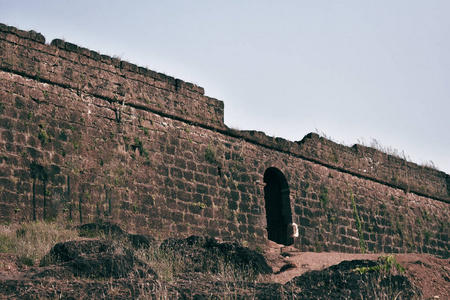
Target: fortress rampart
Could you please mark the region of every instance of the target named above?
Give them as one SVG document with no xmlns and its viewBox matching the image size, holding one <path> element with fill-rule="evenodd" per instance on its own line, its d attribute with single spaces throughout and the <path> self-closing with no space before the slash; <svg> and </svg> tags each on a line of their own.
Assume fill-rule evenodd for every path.
<svg viewBox="0 0 450 300">
<path fill-rule="evenodd" d="M 268 239 L 309 251 L 376 252 L 423 252 L 449 257 L 450 176 L 445 173 L 415 164 L 364 146 L 346 147 L 311 133 L 298 143 L 266 136 L 263 132 L 232 130 L 223 121 L 224 107 L 223 102 L 204 95 L 204 88 L 59 40 L 46 44 L 44 36 L 0 24 L 0 222 L 20 222 L 29 220 L 64 219 L 80 223 L 90 222 L 96 219 L 112 219 L 131 231 L 148 233 L 158 236 L 199 234 L 237 238 L 260 244 Z M 299 236 L 294 238 L 288 232 L 292 222 L 298 225 Z"/>
</svg>

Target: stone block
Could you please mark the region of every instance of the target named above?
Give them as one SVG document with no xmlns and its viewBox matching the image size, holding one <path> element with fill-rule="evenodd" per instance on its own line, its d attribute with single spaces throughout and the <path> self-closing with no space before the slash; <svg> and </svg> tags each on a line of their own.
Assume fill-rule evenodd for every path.
<svg viewBox="0 0 450 300">
<path fill-rule="evenodd" d="M 188 171 L 184 171 L 183 174 L 183 178 L 184 180 L 192 182 L 194 177 L 194 173 L 188 169 Z"/>
<path fill-rule="evenodd" d="M 244 213 L 250 213 L 250 205 L 247 203 L 245 203 L 241 201 L 239 204 L 239 210 Z"/>
<path fill-rule="evenodd" d="M 11 191 L 15 191 L 16 189 L 16 185 L 14 181 L 8 178 L 3 178 L 5 177 L 1 178 L 0 179 L 0 187 L 2 187 L 4 189 Z"/>
<path fill-rule="evenodd" d="M 241 200 L 240 199 L 240 195 L 239 192 L 232 190 L 230 193 L 230 200 L 237 201 Z"/>
<path fill-rule="evenodd" d="M 186 202 L 190 202 L 194 199 L 192 199 L 192 194 L 182 190 L 177 192 L 177 198 L 181 200 L 182 201 Z"/>
<path fill-rule="evenodd" d="M 231 199 L 229 199 L 228 202 L 228 209 L 231 210 L 237 210 L 238 206 L 238 202 Z"/>
<path fill-rule="evenodd" d="M 207 186 L 203 184 L 198 183 L 196 187 L 196 192 L 199 194 L 208 194 L 208 186 Z"/>
<path fill-rule="evenodd" d="M 202 206 L 197 203 L 193 203 L 195 204 L 188 205 L 189 212 L 194 214 L 201 215 L 203 210 Z"/>
<path fill-rule="evenodd" d="M 251 200 L 251 194 L 247 193 L 241 193 L 241 201 L 246 203 L 250 204 Z"/>
<path fill-rule="evenodd" d="M 300 221 L 300 225 L 308 227 L 311 227 L 311 223 L 310 219 L 304 217 L 300 217 L 299 219 Z"/>
<path fill-rule="evenodd" d="M 247 214 L 247 218 L 249 226 L 250 225 L 259 225 L 261 217 L 260 216 L 256 216 L 251 214 Z"/>
<path fill-rule="evenodd" d="M 214 209 L 211 207 L 206 207 L 204 208 L 203 209 L 203 216 L 206 218 L 214 218 Z"/>
<path fill-rule="evenodd" d="M 207 177 L 204 175 L 200 173 L 195 173 L 194 178 L 194 180 L 200 183 L 206 183 L 207 181 Z"/>
</svg>

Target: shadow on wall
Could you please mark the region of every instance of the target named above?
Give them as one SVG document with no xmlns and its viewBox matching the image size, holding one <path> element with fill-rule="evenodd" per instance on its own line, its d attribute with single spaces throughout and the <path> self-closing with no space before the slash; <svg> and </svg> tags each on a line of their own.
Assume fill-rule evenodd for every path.
<svg viewBox="0 0 450 300">
<path fill-rule="evenodd" d="M 36 162 L 32 162 L 30 165 L 30 173 L 33 180 L 33 196 L 32 200 L 33 206 L 33 221 L 36 221 L 36 211 L 37 207 L 36 200 L 36 180 L 41 180 L 43 183 L 44 188 L 43 193 L 43 216 L 44 220 L 46 219 L 47 215 L 47 199 L 46 195 L 47 193 L 47 189 L 46 191 L 48 177 L 46 172 L 43 166 L 35 163 Z"/>
<path fill-rule="evenodd" d="M 63 178 L 58 176 L 60 173 L 60 167 L 55 165 L 45 166 L 37 163 L 34 161 L 29 164 L 29 173 L 32 180 L 32 220 L 37 221 L 38 219 L 47 220 L 53 220 L 57 218 L 58 212 L 62 210 L 61 205 L 67 203 L 70 196 L 70 187 L 69 176 L 67 176 L 67 183 L 66 188 L 68 195 L 64 192 L 61 182 Z M 70 212 L 70 220 L 72 219 L 71 210 Z"/>
</svg>

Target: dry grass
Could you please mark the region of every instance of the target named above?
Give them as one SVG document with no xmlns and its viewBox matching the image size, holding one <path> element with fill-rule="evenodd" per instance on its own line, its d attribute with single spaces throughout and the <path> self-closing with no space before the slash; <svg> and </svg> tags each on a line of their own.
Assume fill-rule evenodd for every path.
<svg viewBox="0 0 450 300">
<path fill-rule="evenodd" d="M 365 283 L 366 294 L 360 294 L 361 299 L 367 298 L 383 300 L 418 300 L 423 299 L 422 295 L 418 293 L 416 294 L 409 294 L 405 295 L 404 291 L 391 281 L 393 276 L 394 275 L 386 273 L 372 279 L 372 280 Z M 385 281 L 392 282 L 386 286 Z"/>
<path fill-rule="evenodd" d="M 24 265 L 35 265 L 56 243 L 65 241 L 78 239 L 78 230 L 69 229 L 61 224 L 50 222 L 34 222 L 20 225 L 6 225 L 0 226 L 0 253 L 13 253 L 17 256 L 18 262 Z M 153 247 L 135 250 L 136 257 L 148 264 L 150 268 L 157 273 L 159 285 L 141 278 L 135 278 L 130 274 L 129 280 L 137 280 L 138 299 L 169 299 L 178 296 L 176 289 L 170 288 L 170 283 L 177 283 L 177 276 L 184 275 L 190 262 L 178 252 L 169 248 L 161 249 L 156 243 Z M 255 299 L 258 283 L 271 283 L 270 276 L 256 275 L 251 269 L 247 269 L 228 263 L 225 258 L 217 257 L 214 269 L 208 270 L 208 267 L 199 279 L 222 283 L 211 287 L 211 299 L 241 299 L 244 292 L 247 299 Z M 365 284 L 365 292 L 375 299 L 405 299 L 406 295 L 396 285 L 387 285 L 384 281 L 395 273 L 401 273 L 401 268 L 392 256 L 383 257 L 383 265 L 378 269 L 357 269 L 353 271 L 361 273 Z M 105 282 L 107 286 L 104 297 L 119 298 L 131 292 L 129 286 L 121 284 L 121 280 L 110 279 Z M 111 236 L 102 236 L 102 238 L 111 239 L 123 248 L 132 248 L 128 239 L 118 239 Z M 285 292 L 295 300 L 295 288 L 288 286 Z M 371 272 L 379 273 L 380 276 L 365 276 L 364 274 Z M 410 299 L 419 299 L 421 295 L 415 295 Z"/>
<path fill-rule="evenodd" d="M 138 258 L 148 264 L 151 268 L 157 272 L 159 278 L 165 281 L 172 281 L 176 275 L 183 273 L 184 269 L 184 265 L 183 258 L 179 254 L 174 251 L 166 250 L 162 250 L 156 245 L 147 249 L 140 249 L 135 253 Z"/>
<path fill-rule="evenodd" d="M 13 253 L 17 255 L 18 261 L 19 263 L 30 266 L 34 265 L 36 261 L 41 259 L 56 243 L 76 239 L 78 238 L 78 232 L 73 229 L 66 229 L 63 225 L 53 222 L 33 222 L 20 225 L 16 224 L 10 225 L 0 225 L 0 253 Z"/>
<path fill-rule="evenodd" d="M 386 146 L 382 144 L 378 139 L 372 138 L 368 141 L 361 137 L 362 138 L 358 138 L 356 144 L 366 147 L 372 148 L 377 150 L 388 155 L 404 160 L 407 162 L 415 163 L 421 166 L 439 171 L 439 167 L 431 160 L 427 161 L 422 161 L 421 163 L 417 163 L 412 160 L 410 156 L 406 154 L 403 150 L 399 150 L 390 146 Z M 340 144 L 347 147 L 352 147 L 353 145 L 344 141 L 339 141 L 334 139 L 330 136 L 316 128 L 316 133 L 320 136 L 337 144 Z"/>
<path fill-rule="evenodd" d="M 138 258 L 148 264 L 151 269 L 155 270 L 158 275 L 162 280 L 170 282 L 174 280 L 176 276 L 186 273 L 186 269 L 189 264 L 184 257 L 174 250 L 165 248 L 164 250 L 161 249 L 156 245 L 148 249 L 140 249 L 135 253 Z M 224 282 L 269 282 L 270 276 L 257 274 L 250 268 L 241 268 L 232 264 L 227 262 L 225 258 L 217 257 L 215 264 L 216 268 L 213 270 L 207 270 L 203 273 L 212 279 Z"/>
</svg>

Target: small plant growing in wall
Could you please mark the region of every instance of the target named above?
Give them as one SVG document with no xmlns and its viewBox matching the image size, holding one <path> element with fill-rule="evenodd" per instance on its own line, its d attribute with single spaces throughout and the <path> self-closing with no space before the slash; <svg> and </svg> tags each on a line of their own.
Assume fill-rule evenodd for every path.
<svg viewBox="0 0 450 300">
<path fill-rule="evenodd" d="M 205 151 L 205 160 L 211 164 L 216 162 L 216 153 L 212 145 L 210 144 L 209 144 Z"/>
<path fill-rule="evenodd" d="M 349 185 L 350 190 L 350 194 L 351 202 L 353 210 L 354 217 L 356 225 L 359 238 L 359 243 L 362 254 L 366 252 L 366 246 L 364 241 L 361 223 L 357 209 L 353 193 L 351 188 Z"/>
<path fill-rule="evenodd" d="M 323 208 L 327 206 L 329 202 L 329 193 L 327 187 L 323 186 L 321 189 L 321 194 L 320 192 L 319 198 L 321 205 Z"/>
<path fill-rule="evenodd" d="M 152 160 L 150 158 L 146 158 L 146 159 L 143 164 L 147 166 L 151 166 L 152 164 Z"/>
<path fill-rule="evenodd" d="M 314 243 L 314 252 L 320 253 L 321 251 L 322 253 L 322 246 L 318 240 L 315 240 Z"/>
<path fill-rule="evenodd" d="M 39 132 L 37 136 L 38 139 L 42 141 L 40 142 L 43 144 L 47 144 L 51 139 L 51 138 L 47 132 L 46 129 L 46 125 L 45 123 L 41 123 L 40 125 L 39 123 Z"/>
<path fill-rule="evenodd" d="M 432 233 L 427 230 L 424 230 L 423 235 L 424 233 L 424 242 L 427 243 L 428 243 L 430 238 L 432 237 Z"/>
<path fill-rule="evenodd" d="M 336 219 L 336 217 L 329 213 L 327 214 L 328 222 L 332 224 L 335 223 Z"/>
<path fill-rule="evenodd" d="M 200 208 L 201 209 L 205 209 L 207 207 L 206 204 L 199 202 L 195 202 L 193 203 L 192 204 L 192 205 Z"/>
<path fill-rule="evenodd" d="M 431 221 L 430 215 L 428 211 L 425 209 L 422 211 L 422 216 L 423 220 L 428 221 L 428 222 Z"/>
<path fill-rule="evenodd" d="M 134 145 L 132 145 L 132 149 L 134 150 L 138 149 L 139 152 L 141 156 L 148 157 L 149 152 L 145 148 L 142 141 L 138 138 L 140 137 L 134 137 Z"/>
<path fill-rule="evenodd" d="M 72 143 L 74 148 L 77 149 L 79 149 L 80 145 L 78 141 L 73 141 Z"/>
<path fill-rule="evenodd" d="M 146 136 L 147 134 L 148 136 L 149 132 L 148 128 L 144 127 L 141 127 L 141 128 Z"/>
</svg>

